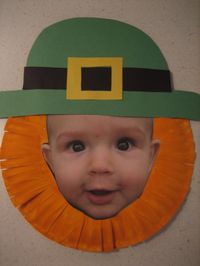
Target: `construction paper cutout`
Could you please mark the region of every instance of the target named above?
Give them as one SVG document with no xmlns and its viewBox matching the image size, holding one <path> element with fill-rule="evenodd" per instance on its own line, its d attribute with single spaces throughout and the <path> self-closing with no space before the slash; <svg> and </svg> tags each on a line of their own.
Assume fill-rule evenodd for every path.
<svg viewBox="0 0 200 266">
<path fill-rule="evenodd" d="M 66 58 L 71 57 L 122 57 L 124 62 L 124 67 L 131 67 L 153 69 L 159 69 L 168 70 L 168 65 L 162 53 L 156 44 L 149 36 L 139 29 L 126 23 L 110 19 L 87 17 L 78 18 L 67 19 L 49 26 L 42 31 L 34 43 L 29 54 L 27 62 L 27 67 L 32 67 L 36 66 L 41 67 L 57 67 L 66 68 Z"/>
<path fill-rule="evenodd" d="M 53 90 L 57 89 L 61 89 L 65 90 L 66 88 L 66 76 L 67 78 L 66 72 L 67 72 L 66 68 L 62 68 L 42 67 L 26 67 L 25 66 L 24 71 L 23 90 L 30 90 L 38 88 L 47 89 L 53 89 Z"/>
<path fill-rule="evenodd" d="M 65 91 L 61 90 L 32 90 L 28 91 L 24 90 L 25 91 L 9 91 L 0 93 L 0 117 L 3 118 L 14 116 L 49 114 L 85 114 L 122 116 L 145 117 L 169 117 L 180 118 L 184 117 L 193 120 L 200 120 L 200 95 L 195 93 L 183 91 L 174 91 L 171 93 L 152 92 L 154 93 L 144 92 L 123 92 L 123 101 L 113 100 L 108 101 L 106 100 L 99 101 L 91 100 L 65 100 Z"/>
<path fill-rule="evenodd" d="M 5 184 L 9 195 L 13 203 L 22 213 L 29 223 L 47 237 L 61 244 L 78 249 L 90 251 L 109 251 L 138 243 L 142 241 L 146 240 L 163 228 L 172 218 L 184 200 L 188 192 L 193 170 L 195 156 L 194 145 L 191 128 L 188 121 L 184 119 L 167 119 L 161 118 L 155 119 L 154 138 L 161 139 L 161 146 L 156 163 L 144 192 L 140 199 L 130 205 L 113 218 L 105 220 L 93 220 L 69 205 L 59 192 L 53 177 L 43 158 L 40 147 L 42 143 L 47 142 L 46 123 L 45 116 L 29 116 L 31 117 L 12 118 L 8 119 L 6 126 L 0 154 L 1 163 L 1 167 Z"/>
<path fill-rule="evenodd" d="M 164 70 L 152 69 L 124 67 L 123 70 L 123 91 L 147 91 L 151 92 L 155 91 L 159 92 L 168 92 L 172 90 L 170 79 L 170 73 L 168 70 Z M 67 68 L 40 67 L 24 67 L 24 78 L 23 89 L 27 90 L 40 88 L 47 89 L 66 89 L 67 72 Z M 81 86 L 82 90 L 111 90 L 111 67 L 82 67 L 82 73 Z"/>
<path fill-rule="evenodd" d="M 105 57 L 99 58 L 95 57 L 91 58 L 81 58 L 69 57 L 67 64 L 68 68 L 67 69 L 67 83 L 66 87 L 67 89 L 67 93 L 66 98 L 73 100 L 87 99 L 110 100 L 122 100 L 122 58 L 112 57 L 113 58 Z M 86 67 L 103 67 L 107 66 L 111 67 L 112 71 L 111 78 L 111 91 L 100 91 L 82 90 L 81 85 L 81 68 Z"/>
<path fill-rule="evenodd" d="M 48 27 L 42 31 L 34 43 L 27 60 L 27 67 L 52 68 L 66 68 L 66 59 L 70 57 L 76 58 L 80 58 L 84 57 L 89 58 L 100 58 L 107 57 L 111 58 L 118 57 L 123 58 L 123 67 L 128 68 L 166 71 L 169 75 L 168 65 L 163 55 L 158 47 L 150 37 L 142 31 L 132 26 L 122 22 L 108 19 L 94 18 L 73 18 L 56 23 Z M 62 114 L 79 113 L 80 109 L 84 113 L 94 114 L 120 115 L 124 116 L 128 115 L 138 117 L 168 117 L 185 118 L 195 120 L 200 120 L 200 112 L 199 108 L 200 102 L 200 95 L 196 93 L 177 91 L 170 93 L 165 93 L 161 94 L 157 92 L 148 93 L 142 92 L 123 92 L 123 99 L 121 103 L 117 100 L 101 101 L 101 113 L 99 102 L 94 100 L 82 102 L 75 100 L 69 102 L 64 100 L 65 96 L 62 92 L 55 90 L 51 92 L 47 89 L 42 92 L 43 86 L 37 87 L 35 93 L 30 90 L 23 92 L 0 92 L 0 117 L 19 116 L 41 114 Z M 78 106 L 85 106 L 85 110 Z M 77 88 L 80 88 L 80 83 Z"/>
<path fill-rule="evenodd" d="M 111 91 L 111 79 L 112 71 L 111 67 L 82 67 L 81 70 L 81 90 L 102 91 L 100 90 L 107 91 Z"/>
</svg>

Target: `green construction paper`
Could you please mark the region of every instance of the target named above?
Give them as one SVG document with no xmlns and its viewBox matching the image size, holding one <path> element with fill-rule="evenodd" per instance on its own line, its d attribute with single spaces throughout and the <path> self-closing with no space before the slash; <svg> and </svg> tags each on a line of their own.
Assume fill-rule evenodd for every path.
<svg viewBox="0 0 200 266">
<path fill-rule="evenodd" d="M 91 18 L 74 18 L 61 21 L 50 26 L 42 31 L 34 43 L 28 57 L 27 64 L 28 67 L 51 67 L 66 68 L 68 57 L 119 57 L 123 58 L 123 67 L 129 67 L 153 69 L 168 70 L 168 66 L 164 57 L 159 48 L 151 38 L 142 31 L 131 25 L 115 20 L 89 17 Z M 200 120 L 200 95 L 191 92 L 175 91 L 171 93 L 163 92 L 123 92 L 123 100 L 66 100 L 66 90 L 49 90 L 39 87 L 34 90 L 22 91 L 14 91 L 0 92 L 0 117 L 48 114 L 84 114 L 105 115 L 124 116 L 147 117 L 166 117 L 185 118 L 193 120 Z"/>
<path fill-rule="evenodd" d="M 50 67 L 66 67 L 68 57 L 123 57 L 123 67 L 131 67 L 157 69 L 169 70 L 165 59 L 156 43 L 147 35 L 142 31 L 131 25 L 118 21 L 109 19 L 95 18 L 89 18 L 74 18 L 65 20 L 52 25 L 43 30 L 34 43 L 28 57 L 27 66 Z"/>
<path fill-rule="evenodd" d="M 143 117 L 161 117 L 184 118 L 194 120 L 200 120 L 200 95 L 196 93 L 183 91 L 175 91 L 171 93 L 157 92 L 123 92 L 123 100 L 69 100 L 65 99 L 66 90 L 34 90 L 24 91 L 20 91 L 12 91 L 0 92 L 0 117 L 3 118 L 15 116 L 37 115 L 44 114 L 79 114 L 102 115 L 124 116 Z"/>
</svg>

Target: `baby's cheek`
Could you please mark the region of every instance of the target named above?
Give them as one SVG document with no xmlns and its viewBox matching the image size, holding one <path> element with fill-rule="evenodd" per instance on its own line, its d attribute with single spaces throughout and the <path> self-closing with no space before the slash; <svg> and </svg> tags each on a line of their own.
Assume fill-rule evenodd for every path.
<svg viewBox="0 0 200 266">
<path fill-rule="evenodd" d="M 70 187 L 72 186 L 74 182 L 72 173 L 73 172 L 68 170 L 70 169 L 67 169 L 63 166 L 58 166 L 55 170 L 54 174 L 55 178 L 56 181 L 58 186 L 60 187 L 58 188 L 62 188 L 66 187 L 66 188 L 70 186 Z"/>
<path fill-rule="evenodd" d="M 127 168 L 122 174 L 122 176 L 121 183 L 123 187 L 127 187 L 127 189 L 129 188 L 136 191 L 137 190 L 139 189 L 140 191 L 144 187 L 148 177 L 148 168 L 143 165 L 135 165 L 128 170 Z"/>
<path fill-rule="evenodd" d="M 61 174 L 62 175 L 58 175 L 55 177 L 58 188 L 60 192 L 67 201 L 73 201 L 75 197 L 76 199 L 76 194 L 78 190 L 76 182 L 74 182 L 74 180 L 66 176 Z"/>
<path fill-rule="evenodd" d="M 144 172 L 138 172 L 137 174 L 135 173 L 130 174 L 127 178 L 123 180 L 122 187 L 122 193 L 123 197 L 127 204 L 129 204 L 133 202 L 139 198 L 143 192 L 147 181 L 147 177 Z"/>
</svg>

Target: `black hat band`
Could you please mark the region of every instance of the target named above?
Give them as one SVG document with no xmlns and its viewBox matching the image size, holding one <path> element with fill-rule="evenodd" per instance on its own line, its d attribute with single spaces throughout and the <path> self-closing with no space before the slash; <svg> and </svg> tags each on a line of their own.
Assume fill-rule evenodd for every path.
<svg viewBox="0 0 200 266">
<path fill-rule="evenodd" d="M 161 70 L 138 68 L 123 68 L 123 90 L 126 91 L 168 92 L 172 91 L 170 76 L 170 71 L 166 70 Z M 67 75 L 67 68 L 35 67 L 25 67 L 24 72 L 24 81 L 23 88 L 24 90 L 35 89 L 66 89 Z M 91 91 L 93 90 L 98 91 L 107 91 L 111 90 L 111 67 L 83 67 L 81 70 L 81 89 Z"/>
</svg>

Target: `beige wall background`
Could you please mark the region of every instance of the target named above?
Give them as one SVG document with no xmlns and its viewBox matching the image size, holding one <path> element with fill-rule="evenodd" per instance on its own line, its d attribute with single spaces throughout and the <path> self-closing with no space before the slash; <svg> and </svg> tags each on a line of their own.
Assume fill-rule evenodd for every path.
<svg viewBox="0 0 200 266">
<path fill-rule="evenodd" d="M 0 0 L 0 90 L 13 90 L 22 88 L 23 71 L 28 53 L 35 38 L 43 28 L 57 21 L 76 16 L 91 16 L 113 18 L 132 24 L 142 29 L 152 37 L 160 47 L 167 60 L 174 79 L 174 88 L 182 90 L 187 90 L 200 92 L 200 11 L 200 0 L 139 0 L 72 0 L 12 0 Z M 150 240 L 136 246 L 105 254 L 83 252 L 64 247 L 47 239 L 35 230 L 25 221 L 20 213 L 12 206 L 5 189 L 2 179 L 0 179 L 0 265 L 4 266 L 17 265 L 23 266 L 62 265 L 72 266 L 77 265 L 90 266 L 94 265 L 125 266 L 155 266 L 200 266 L 200 260 L 200 147 L 200 122 L 192 122 L 197 154 L 196 163 L 191 186 L 191 190 L 183 207 L 176 217 L 165 229 Z M 0 135 L 2 138 L 3 127 L 6 120 L 0 119 Z"/>
</svg>

